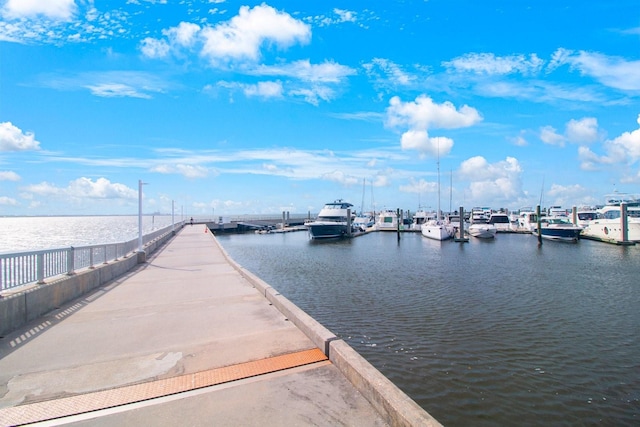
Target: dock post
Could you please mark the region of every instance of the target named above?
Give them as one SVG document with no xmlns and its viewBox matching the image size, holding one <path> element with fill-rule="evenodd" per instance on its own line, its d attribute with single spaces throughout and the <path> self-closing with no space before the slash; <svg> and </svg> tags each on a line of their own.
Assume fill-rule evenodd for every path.
<svg viewBox="0 0 640 427">
<path fill-rule="evenodd" d="M 536 205 L 536 217 L 537 225 L 538 241 L 538 245 L 541 246 L 542 244 L 541 220 L 541 209 L 540 205 Z"/>
<path fill-rule="evenodd" d="M 628 221 L 627 208 L 627 204 L 623 202 L 620 205 L 621 217 L 620 222 L 621 220 L 621 241 L 624 243 L 628 242 Z"/>
<path fill-rule="evenodd" d="M 577 207 L 575 206 L 573 206 L 572 209 L 572 223 L 575 225 L 579 224 L 578 223 L 577 211 Z"/>
<path fill-rule="evenodd" d="M 282 213 L 282 225 L 281 229 L 284 230 L 285 226 L 285 216 L 286 212 L 284 210 Z"/>
<path fill-rule="evenodd" d="M 397 209 L 397 240 L 400 241 L 400 225 L 402 220 L 401 215 L 401 211 L 398 207 Z"/>
<path fill-rule="evenodd" d="M 352 237 L 352 228 L 351 213 L 351 209 L 349 208 L 347 208 L 347 235 L 348 237 Z"/>
</svg>

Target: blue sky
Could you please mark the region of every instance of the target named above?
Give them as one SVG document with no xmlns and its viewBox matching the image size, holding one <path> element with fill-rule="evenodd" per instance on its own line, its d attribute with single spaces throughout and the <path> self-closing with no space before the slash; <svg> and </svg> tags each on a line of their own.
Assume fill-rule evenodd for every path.
<svg viewBox="0 0 640 427">
<path fill-rule="evenodd" d="M 563 205 L 601 204 L 612 190 L 640 194 L 640 5 L 637 0 L 597 1 L 442 0 L 385 2 L 169 0 L 0 0 L 0 215 L 85 214 L 137 214 L 139 180 L 144 181 L 144 212 L 171 212 L 172 200 L 178 215 L 219 215 L 317 212 L 324 203 L 342 198 L 367 211 L 373 208 L 437 209 L 439 164 L 442 209 L 477 206 L 508 207 Z"/>
</svg>

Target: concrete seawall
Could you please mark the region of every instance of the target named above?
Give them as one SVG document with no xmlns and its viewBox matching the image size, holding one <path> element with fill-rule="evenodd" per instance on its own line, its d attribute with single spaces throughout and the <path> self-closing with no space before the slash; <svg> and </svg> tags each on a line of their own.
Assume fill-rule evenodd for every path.
<svg viewBox="0 0 640 427">
<path fill-rule="evenodd" d="M 13 293 L 0 297 L 0 337 L 9 333 L 55 309 L 86 294 L 123 275 L 145 260 L 147 255 L 153 252 L 175 236 L 175 232 L 165 235 L 147 244 L 144 248 L 144 254 L 134 252 L 121 259 L 79 271 L 72 275 L 65 275 L 50 279 L 47 283 L 29 285 Z"/>
<path fill-rule="evenodd" d="M 329 359 L 338 369 L 371 404 L 390 426 L 423 426 L 430 427 L 441 426 L 441 424 L 416 403 L 350 346 L 282 295 L 278 291 L 233 260 L 216 239 L 212 236 L 218 246 L 229 263 L 258 290 L 283 314 L 311 339 L 318 348 L 322 350 Z"/>
</svg>

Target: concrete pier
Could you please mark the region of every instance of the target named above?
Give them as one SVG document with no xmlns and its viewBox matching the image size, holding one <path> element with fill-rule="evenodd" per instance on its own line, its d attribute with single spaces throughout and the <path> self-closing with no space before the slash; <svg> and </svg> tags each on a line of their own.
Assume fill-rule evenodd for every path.
<svg viewBox="0 0 640 427">
<path fill-rule="evenodd" d="M 130 271 L 76 300 L 0 338 L 0 426 L 21 424 L 114 426 L 129 425 L 283 426 L 287 425 L 402 426 L 436 426 L 441 425 L 345 343 L 264 282 L 229 259 L 210 231 L 202 225 L 185 227 L 171 240 Z"/>
</svg>

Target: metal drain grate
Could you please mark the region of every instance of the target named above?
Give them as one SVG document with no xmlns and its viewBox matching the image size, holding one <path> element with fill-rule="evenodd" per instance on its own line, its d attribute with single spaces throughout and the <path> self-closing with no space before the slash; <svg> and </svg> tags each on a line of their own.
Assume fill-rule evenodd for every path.
<svg viewBox="0 0 640 427">
<path fill-rule="evenodd" d="M 320 349 L 311 349 L 250 362 L 144 383 L 69 397 L 0 409 L 0 425 L 5 426 L 21 425 L 64 417 L 133 403 L 219 384 L 297 367 L 328 360 Z"/>
</svg>

